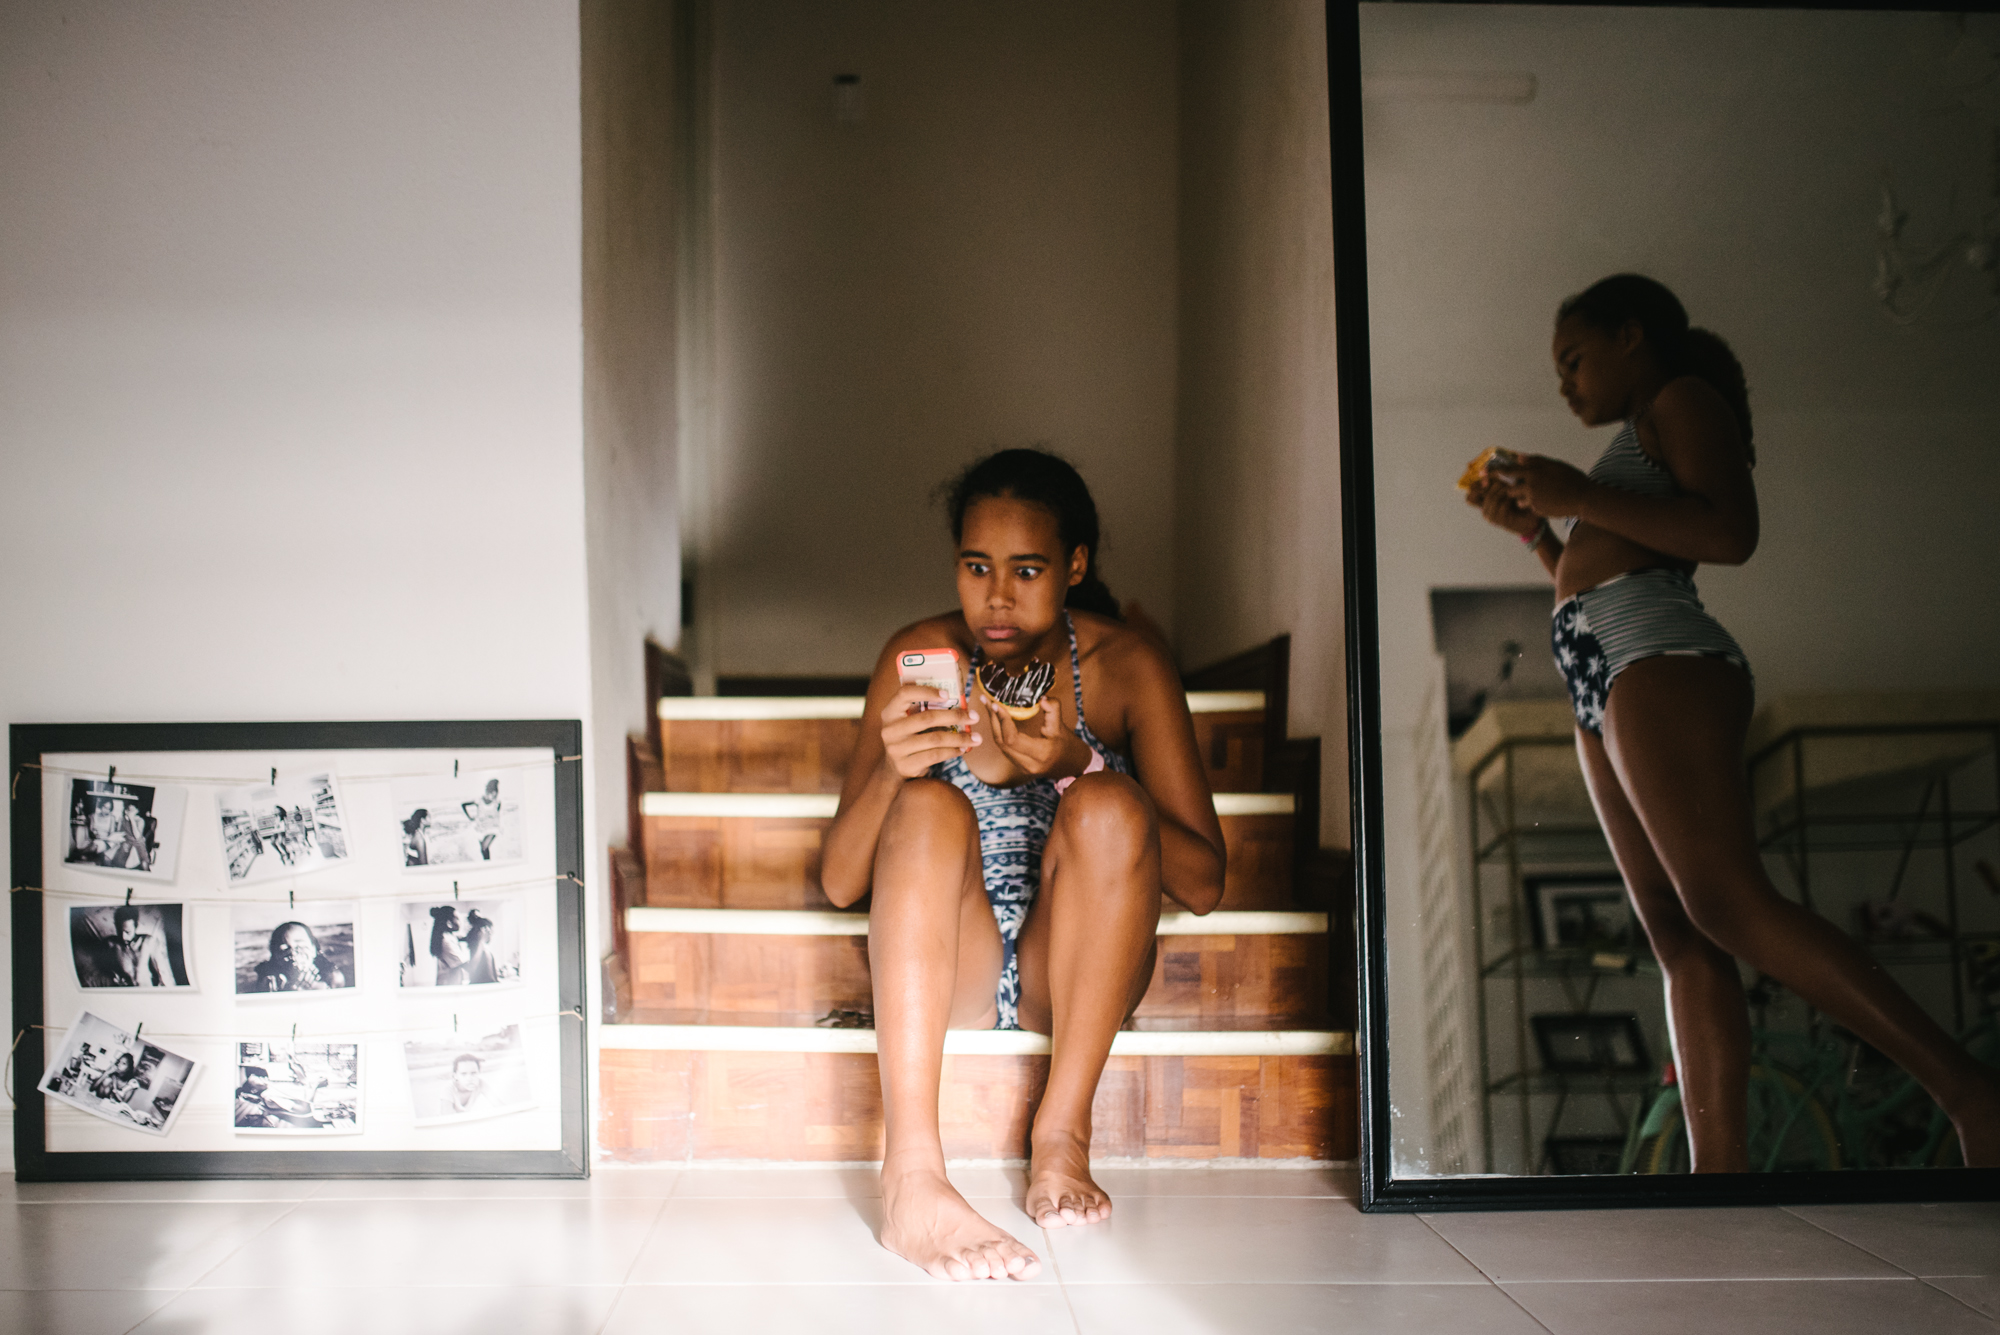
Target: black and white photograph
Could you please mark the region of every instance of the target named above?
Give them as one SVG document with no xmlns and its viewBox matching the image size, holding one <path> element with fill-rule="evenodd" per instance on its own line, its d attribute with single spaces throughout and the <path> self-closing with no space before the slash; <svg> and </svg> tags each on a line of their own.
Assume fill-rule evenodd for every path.
<svg viewBox="0 0 2000 1335">
<path fill-rule="evenodd" d="M 145 785 L 104 778 L 73 778 L 70 782 L 67 836 L 64 846 L 63 865 L 85 871 L 113 874 L 123 878 L 173 882 L 188 790 L 178 785 Z"/>
<path fill-rule="evenodd" d="M 82 989 L 139 988 L 193 990 L 185 942 L 186 907 L 179 903 L 140 903 L 134 904 L 74 905 L 68 909 L 72 956 L 77 984 Z"/>
<path fill-rule="evenodd" d="M 517 862 L 522 859 L 521 777 L 516 771 L 485 771 L 454 778 L 417 778 L 396 781 L 391 791 L 405 871 L 464 870 Z"/>
<path fill-rule="evenodd" d="M 1565 1074 L 1644 1073 L 1651 1071 L 1650 1057 L 1638 1017 L 1634 1013 L 1550 1013 L 1529 1017 L 1539 1055 L 1546 1070 Z"/>
<path fill-rule="evenodd" d="M 351 901 L 307 903 L 274 901 L 231 905 L 235 994 L 240 997 L 307 994 L 332 995 L 354 988 L 356 981 L 356 904 Z"/>
<path fill-rule="evenodd" d="M 507 1114 L 534 1106 L 529 1086 L 525 1046 L 520 1025 L 514 1024 L 481 1036 L 469 1031 L 462 1034 L 444 1033 L 404 1041 L 403 1047 L 415 1121 L 418 1126 L 454 1123 Z"/>
<path fill-rule="evenodd" d="M 442 988 L 494 986 L 519 982 L 521 975 L 521 916 L 517 896 L 408 900 L 400 903 L 399 976 L 402 988 Z"/>
<path fill-rule="evenodd" d="M 1638 944 L 1637 925 L 1623 882 L 1616 876 L 1524 876 L 1523 889 L 1530 902 L 1530 920 L 1536 946 L 1545 949 L 1631 950 Z"/>
<path fill-rule="evenodd" d="M 235 886 L 310 873 L 349 858 L 345 818 L 335 778 L 326 772 L 295 778 L 280 776 L 277 783 L 227 789 L 217 794 L 219 823 L 229 884 Z"/>
<path fill-rule="evenodd" d="M 84 1010 L 66 1034 L 39 1086 L 42 1092 L 101 1119 L 155 1136 L 166 1136 L 171 1130 L 199 1064 L 152 1041 L 127 1032 Z"/>
<path fill-rule="evenodd" d="M 232 1100 L 234 1128 L 238 1133 L 305 1136 L 360 1133 L 361 1129 L 360 1045 L 353 1041 L 279 1040 L 246 1040 L 237 1044 L 236 1085 Z"/>
</svg>

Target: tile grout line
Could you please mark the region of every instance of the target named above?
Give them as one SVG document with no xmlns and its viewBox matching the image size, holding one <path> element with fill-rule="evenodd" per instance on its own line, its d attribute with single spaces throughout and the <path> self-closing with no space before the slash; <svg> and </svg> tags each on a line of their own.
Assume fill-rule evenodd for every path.
<svg viewBox="0 0 2000 1335">
<path fill-rule="evenodd" d="M 1432 1234 L 1449 1247 L 1480 1274 L 1492 1288 L 1499 1292 L 1538 1328 L 1550 1335 L 1554 1335 L 1550 1328 L 1524 1306 L 1521 1301 L 1452 1242 L 1434 1226 L 1428 1216 L 1419 1213 L 1417 1217 Z"/>
<path fill-rule="evenodd" d="M 1924 1278 L 1864 1245 L 1843 1236 L 1812 1218 L 1799 1214 L 1794 1207 L 1781 1205 L 1776 1207 L 1782 1212 L 1818 1230 L 1826 1235 L 1875 1259 L 1908 1277 L 1920 1281 Z"/>
<path fill-rule="evenodd" d="M 1054 1275 L 1058 1289 L 1070 1318 L 1074 1335 L 1083 1335 L 1080 1320 L 1075 1310 L 1049 1230 L 1037 1224 L 1042 1237 L 1049 1265 Z"/>
<path fill-rule="evenodd" d="M 193 1290 L 206 1275 L 214 1273 L 225 1265 L 246 1247 L 250 1241 L 263 1235 L 287 1218 L 318 1191 L 316 1186 L 314 1192 L 289 1202 L 288 1207 L 262 1227 L 246 1235 L 208 1270 L 195 1275 L 188 1284 L 183 1286 L 164 1304 L 131 1329 L 135 1330 L 172 1303 Z"/>
<path fill-rule="evenodd" d="M 2000 1326 L 2000 1319 L 1975 1306 L 1968 1300 L 1937 1285 L 1929 1277 L 1913 1276 L 1916 1280 L 1930 1290 L 1941 1294 L 1987 1320 Z"/>
<path fill-rule="evenodd" d="M 683 1169 L 676 1169 L 668 1192 L 659 1198 L 655 1211 L 623 1276 L 616 1286 L 616 1293 L 603 1318 L 592 1335 L 601 1335 L 615 1317 L 630 1289 L 630 1280 L 639 1260 L 644 1256 L 648 1244 L 656 1232 L 668 1205 L 681 1188 L 685 1179 Z"/>
</svg>

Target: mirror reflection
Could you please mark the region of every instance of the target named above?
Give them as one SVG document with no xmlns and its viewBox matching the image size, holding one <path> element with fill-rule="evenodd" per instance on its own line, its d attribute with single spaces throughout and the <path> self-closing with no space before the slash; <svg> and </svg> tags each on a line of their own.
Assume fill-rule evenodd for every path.
<svg viewBox="0 0 2000 1335">
<path fill-rule="evenodd" d="M 2000 561 L 2000 266 L 2000 19 L 1987 15 L 1363 4 L 1361 22 L 1380 609 L 1392 1159 L 1397 1176 L 1778 1171 L 2000 1164 Z"/>
</svg>

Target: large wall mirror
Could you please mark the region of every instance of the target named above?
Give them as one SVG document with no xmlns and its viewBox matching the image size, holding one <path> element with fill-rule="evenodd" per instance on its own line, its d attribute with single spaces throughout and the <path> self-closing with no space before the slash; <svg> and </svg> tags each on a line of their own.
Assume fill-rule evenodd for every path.
<svg viewBox="0 0 2000 1335">
<path fill-rule="evenodd" d="M 1846 10 L 1365 3 L 1330 9 L 1356 733 L 1357 834 L 1365 929 L 1367 1199 L 1373 1207 L 2000 1194 L 2000 1170 L 1969 1168 L 1953 1125 L 1910 1069 L 1966 1092 L 2000 1061 L 2000 15 Z M 1679 376 L 1698 358 L 1634 318 L 1556 320 L 1564 300 L 1623 272 L 1654 278 L 1735 352 L 1747 382 L 1760 536 L 1747 560 L 1684 566 L 1655 552 L 1606 565 L 1556 620 L 1572 658 L 1722 654 L 1687 627 L 1699 606 L 1732 637 L 1755 680 L 1737 784 L 1703 782 L 1677 759 L 1717 725 L 1731 661 L 1612 677 L 1601 749 L 1643 837 L 1678 861 L 1665 878 L 1681 913 L 1634 914 L 1630 823 L 1615 854 L 1585 773 L 1593 761 L 1550 639 L 1558 592 L 1537 551 L 1485 518 L 1455 483 L 1488 447 L 1562 461 L 1650 497 L 1698 496 L 1718 514 L 1735 504 L 1698 460 L 1741 421 L 1722 390 L 1706 390 L 1709 416 L 1671 416 L 1670 389 L 1634 370 L 1650 354 Z M 1761 877 L 1802 919 L 1686 883 Z M 1696 921 L 1741 948 L 1727 976 L 1673 931 Z M 1587 385 L 1591 356 L 1625 368 Z M 1856 1020 L 1865 1006 L 1905 1006 L 1889 1020 Z"/>
</svg>

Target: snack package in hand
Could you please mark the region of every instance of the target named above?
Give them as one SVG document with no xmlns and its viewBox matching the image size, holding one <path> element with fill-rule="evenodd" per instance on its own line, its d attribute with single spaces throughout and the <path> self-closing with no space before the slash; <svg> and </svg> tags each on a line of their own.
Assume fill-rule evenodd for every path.
<svg viewBox="0 0 2000 1335">
<path fill-rule="evenodd" d="M 1496 446 L 1489 447 L 1472 460 L 1457 482 L 1457 488 L 1462 491 L 1469 491 L 1473 485 L 1483 479 L 1494 465 L 1506 466 L 1518 462 L 1519 457 L 1515 452 Z"/>
</svg>

